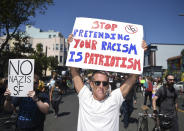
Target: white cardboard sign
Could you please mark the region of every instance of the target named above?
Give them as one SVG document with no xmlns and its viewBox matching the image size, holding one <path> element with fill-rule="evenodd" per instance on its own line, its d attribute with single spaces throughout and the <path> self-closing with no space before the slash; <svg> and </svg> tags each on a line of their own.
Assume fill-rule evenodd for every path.
<svg viewBox="0 0 184 131">
<path fill-rule="evenodd" d="M 11 96 L 22 97 L 27 97 L 28 92 L 33 90 L 34 80 L 34 59 L 9 59 L 8 76 L 8 88 L 10 91 L 11 92 Z"/>
<path fill-rule="evenodd" d="M 77 17 L 73 29 L 74 40 L 70 44 L 69 52 L 68 53 L 66 65 L 68 66 L 81 68 L 88 69 L 102 70 L 115 72 L 132 73 L 137 74 L 141 74 L 143 70 L 143 66 L 144 50 L 142 49 L 143 31 L 143 26 L 141 25 L 134 24 L 114 21 L 98 19 Z"/>
</svg>

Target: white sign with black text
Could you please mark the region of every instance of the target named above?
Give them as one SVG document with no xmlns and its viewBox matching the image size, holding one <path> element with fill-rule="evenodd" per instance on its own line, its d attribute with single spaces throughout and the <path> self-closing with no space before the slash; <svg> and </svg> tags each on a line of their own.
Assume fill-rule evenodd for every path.
<svg viewBox="0 0 184 131">
<path fill-rule="evenodd" d="M 34 59 L 9 59 L 8 76 L 8 88 L 10 91 L 11 92 L 11 96 L 22 97 L 27 97 L 28 92 L 33 90 L 34 80 Z"/>
</svg>

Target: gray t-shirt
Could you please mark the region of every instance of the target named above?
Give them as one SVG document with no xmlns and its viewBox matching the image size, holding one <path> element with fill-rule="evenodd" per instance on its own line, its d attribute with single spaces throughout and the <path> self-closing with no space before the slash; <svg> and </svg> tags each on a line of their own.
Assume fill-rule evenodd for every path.
<svg viewBox="0 0 184 131">
<path fill-rule="evenodd" d="M 176 105 L 176 100 L 177 96 L 175 90 L 170 91 L 172 90 L 170 90 L 166 87 L 163 86 L 159 88 L 155 95 L 155 96 L 159 96 L 157 97 L 163 99 L 161 100 L 160 109 L 159 108 L 160 113 L 169 114 L 175 114 L 176 112 L 175 103 Z M 167 92 L 166 94 L 165 92 L 166 90 Z M 165 87 L 165 91 L 164 90 Z"/>
</svg>

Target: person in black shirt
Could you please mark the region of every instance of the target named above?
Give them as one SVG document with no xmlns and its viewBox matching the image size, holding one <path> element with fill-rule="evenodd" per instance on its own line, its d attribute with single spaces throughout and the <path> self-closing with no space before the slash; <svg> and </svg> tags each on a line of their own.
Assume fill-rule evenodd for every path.
<svg viewBox="0 0 184 131">
<path fill-rule="evenodd" d="M 172 122 L 165 128 L 169 128 L 170 130 L 171 131 L 178 131 L 178 125 L 177 110 L 177 106 L 178 106 L 176 102 L 177 96 L 176 92 L 173 86 L 174 84 L 174 76 L 170 74 L 168 74 L 165 79 L 166 79 L 166 84 L 159 88 L 155 95 L 153 99 L 153 112 L 156 116 L 158 113 L 157 108 L 157 104 L 159 100 L 159 113 L 164 114 L 171 117 L 170 121 Z M 165 119 L 162 120 L 166 120 L 166 117 Z"/>
<path fill-rule="evenodd" d="M 51 89 L 50 94 L 50 100 L 53 108 L 55 112 L 55 118 L 59 117 L 58 116 L 59 109 L 59 105 L 61 101 L 62 95 L 62 91 L 59 86 L 60 84 L 61 83 L 57 80 L 54 85 Z"/>
<path fill-rule="evenodd" d="M 130 121 L 130 117 L 132 113 L 134 108 L 133 105 L 134 104 L 136 104 L 136 88 L 135 83 L 132 89 L 131 87 L 131 89 L 125 98 L 125 100 L 122 104 L 121 108 L 120 109 L 121 114 L 123 114 L 124 118 L 123 120 L 124 124 L 124 128 L 127 128 Z"/>
<path fill-rule="evenodd" d="M 16 124 L 16 131 L 43 131 L 44 126 L 45 114 L 49 113 L 48 112 L 49 106 L 49 97 L 48 93 L 38 90 L 38 78 L 35 74 L 34 81 L 34 90 L 29 92 L 28 95 L 28 97 L 10 97 L 10 90 L 7 88 L 6 92 L 3 94 L 7 97 L 6 98 L 4 105 L 4 109 L 7 110 L 11 111 L 15 109 L 15 107 L 19 106 L 18 118 Z"/>
</svg>

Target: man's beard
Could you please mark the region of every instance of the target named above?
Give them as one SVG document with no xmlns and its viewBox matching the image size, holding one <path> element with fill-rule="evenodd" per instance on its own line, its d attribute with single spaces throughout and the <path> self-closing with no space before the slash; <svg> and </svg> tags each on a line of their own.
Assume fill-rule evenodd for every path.
<svg viewBox="0 0 184 131">
<path fill-rule="evenodd" d="M 167 83 L 168 87 L 168 88 L 170 91 L 174 91 L 174 83 Z"/>
</svg>

